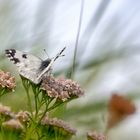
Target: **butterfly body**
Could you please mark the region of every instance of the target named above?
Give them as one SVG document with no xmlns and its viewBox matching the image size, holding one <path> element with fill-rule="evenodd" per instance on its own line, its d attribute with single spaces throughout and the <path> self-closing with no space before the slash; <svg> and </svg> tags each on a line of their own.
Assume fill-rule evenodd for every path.
<svg viewBox="0 0 140 140">
<path fill-rule="evenodd" d="M 32 81 L 33 83 L 38 84 L 40 83 L 43 77 L 44 76 L 49 73 L 49 72 L 51 69 L 52 65 L 56 59 L 57 58 L 60 56 L 61 56 L 61 54 L 64 50 L 66 48 L 62 48 L 64 49 L 60 51 L 61 52 L 57 54 L 53 59 L 49 59 L 49 58 L 45 60 L 43 60 L 31 54 L 24 53 L 24 52 L 13 49 L 11 49 L 5 50 L 5 53 L 9 60 L 14 63 L 17 67 L 19 72 L 19 74 L 28 79 Z"/>
</svg>

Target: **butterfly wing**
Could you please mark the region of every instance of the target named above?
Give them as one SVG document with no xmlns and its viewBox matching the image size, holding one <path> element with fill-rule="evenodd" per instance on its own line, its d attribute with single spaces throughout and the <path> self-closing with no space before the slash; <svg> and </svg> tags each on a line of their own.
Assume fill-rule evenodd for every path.
<svg viewBox="0 0 140 140">
<path fill-rule="evenodd" d="M 9 50 L 5 50 L 5 53 L 6 55 L 9 59 L 11 61 L 18 67 L 18 70 L 20 74 L 21 75 L 26 78 L 31 80 L 33 82 L 37 84 L 40 82 L 40 79 L 36 78 L 40 75 L 41 71 L 41 69 L 40 68 L 43 61 L 39 58 L 33 55 L 29 54 L 13 49 L 7 49 Z"/>
<path fill-rule="evenodd" d="M 42 78 L 51 70 L 52 65 L 58 57 L 63 56 L 62 54 L 63 52 L 66 48 L 65 46 L 53 59 L 48 59 L 44 61 L 43 61 L 39 58 L 33 55 L 25 53 L 22 52 L 14 49 L 10 49 L 6 50 L 5 51 L 6 56 L 10 59 L 8 60 L 12 61 L 18 68 L 18 70 L 20 74 L 21 75 L 28 79 L 30 79 L 32 82 L 37 84 L 41 82 Z"/>
</svg>

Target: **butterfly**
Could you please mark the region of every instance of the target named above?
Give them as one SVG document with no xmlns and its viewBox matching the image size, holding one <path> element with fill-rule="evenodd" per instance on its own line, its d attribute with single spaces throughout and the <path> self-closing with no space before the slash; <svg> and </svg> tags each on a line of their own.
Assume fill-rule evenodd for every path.
<svg viewBox="0 0 140 140">
<path fill-rule="evenodd" d="M 61 54 L 63 53 L 63 52 L 66 48 L 65 46 L 55 57 L 51 59 L 49 58 L 45 60 L 42 60 L 42 59 L 31 54 L 28 54 L 18 50 L 13 49 L 9 49 L 5 50 L 5 53 L 9 60 L 14 63 L 17 67 L 19 72 L 19 74 L 33 82 L 33 83 L 38 84 L 41 82 L 43 77 L 51 71 L 53 63 L 55 62 L 55 60 L 61 56 L 65 56 Z"/>
</svg>

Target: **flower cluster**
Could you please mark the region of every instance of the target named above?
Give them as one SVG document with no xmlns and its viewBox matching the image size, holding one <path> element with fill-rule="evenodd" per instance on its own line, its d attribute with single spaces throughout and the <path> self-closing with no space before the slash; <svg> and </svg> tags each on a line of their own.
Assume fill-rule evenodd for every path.
<svg viewBox="0 0 140 140">
<path fill-rule="evenodd" d="M 11 119 L 2 123 L 2 127 L 7 130 L 11 130 L 15 131 L 16 130 L 20 131 L 23 130 L 23 126 L 19 120 L 17 119 Z"/>
<path fill-rule="evenodd" d="M 0 115 L 5 115 L 6 116 L 10 114 L 11 114 L 11 108 L 7 106 L 2 105 L 1 103 L 0 105 Z"/>
<path fill-rule="evenodd" d="M 87 135 L 88 140 L 107 140 L 105 136 L 101 133 L 93 132 L 88 132 Z"/>
<path fill-rule="evenodd" d="M 0 71 L 0 87 L 5 88 L 6 88 L 13 91 L 15 88 L 16 87 L 15 78 L 11 76 L 12 75 L 8 72 Z"/>
<path fill-rule="evenodd" d="M 15 115 L 16 119 L 18 119 L 21 123 L 25 123 L 29 121 L 29 117 L 30 113 L 27 111 L 20 111 Z"/>
<path fill-rule="evenodd" d="M 45 137 L 47 139 L 52 139 L 52 140 L 57 138 L 63 140 L 67 140 L 71 139 L 72 136 L 75 135 L 76 131 L 75 129 L 70 127 L 67 123 L 59 119 L 55 118 L 50 118 L 47 116 L 46 116 L 39 122 L 41 123 L 36 122 L 35 121 L 33 125 L 37 124 L 36 127 L 36 131 L 37 131 L 41 132 L 41 136 Z M 1 126 L 5 132 L 14 132 L 21 135 L 22 136 L 26 130 L 31 124 L 32 126 L 32 121 L 29 116 L 30 116 L 30 113 L 27 111 L 19 111 L 18 113 L 14 113 L 10 111 L 12 110 L 7 106 L 5 106 L 1 105 L 1 114 L 6 114 L 4 115 L 11 114 L 8 119 L 3 119 Z M 26 133 L 28 133 L 27 131 Z M 33 133 L 32 135 L 34 135 Z M 34 130 L 34 127 L 33 128 Z"/>
<path fill-rule="evenodd" d="M 32 82 L 31 82 L 26 78 L 22 76 L 21 76 L 23 84 L 23 85 L 25 88 L 27 95 L 28 99 L 28 103 L 30 111 L 29 118 L 31 118 L 32 121 L 33 119 L 33 123 L 39 123 L 39 125 L 41 121 L 41 126 L 43 127 L 42 132 L 45 137 L 46 137 L 51 133 L 49 132 L 50 128 L 54 133 L 55 136 L 52 138 L 56 137 L 60 137 L 60 131 L 61 129 L 62 134 L 61 136 L 64 137 L 63 135 L 63 131 L 66 134 L 68 139 L 73 135 L 74 135 L 74 131 L 71 131 L 70 127 L 66 127 L 68 126 L 62 121 L 55 119 L 52 120 L 45 117 L 47 113 L 48 113 L 66 102 L 71 101 L 71 100 L 79 97 L 84 94 L 84 93 L 80 86 L 75 82 L 71 80 L 67 79 L 63 79 L 61 78 L 57 79 L 52 76 L 48 75 L 50 76 L 45 76 L 40 84 L 35 84 Z M 34 104 L 34 108 L 32 105 L 32 101 L 29 92 L 30 92 L 30 88 L 32 89 L 35 101 Z M 44 121 L 44 117 L 46 118 Z M 35 108 L 35 110 L 32 109 Z M 46 123 L 49 122 L 49 124 Z M 48 132 L 48 133 L 46 132 L 47 130 Z M 43 122 L 42 120 L 43 118 Z"/>
<path fill-rule="evenodd" d="M 8 106 L 7 106 L 0 104 L 0 117 L 1 121 L 0 126 L 4 131 L 5 132 L 16 132 L 14 133 L 18 132 L 18 133 L 22 131 L 24 127 L 23 126 L 23 125 L 20 121 L 18 117 L 15 117 L 18 115 L 16 114 L 13 112 L 12 112 L 10 107 Z"/>
<path fill-rule="evenodd" d="M 64 130 L 73 135 L 77 134 L 76 133 L 76 129 L 70 127 L 67 123 L 62 120 L 55 118 L 44 117 L 41 122 L 42 125 L 50 125 L 55 126 Z"/>
<path fill-rule="evenodd" d="M 56 79 L 54 77 L 50 76 L 47 77 L 46 76 L 42 83 L 41 88 L 42 86 L 42 89 L 47 91 L 49 97 L 53 97 L 59 99 L 63 101 L 66 101 L 72 98 L 76 98 L 81 96 L 85 93 L 84 92 L 76 82 L 71 80 L 72 79 L 66 79 L 62 78 Z"/>
<path fill-rule="evenodd" d="M 57 79 L 52 76 L 48 76 L 43 78 L 42 82 L 39 84 L 35 84 L 28 79 L 22 76 L 21 76 L 23 84 L 25 88 L 27 95 L 28 103 L 30 111 L 29 112 L 25 111 L 20 111 L 17 113 L 12 112 L 10 107 L 0 104 L 0 116 L 1 120 L 0 122 L 0 126 L 4 132 L 4 139 L 8 139 L 7 133 L 8 134 L 12 134 L 19 139 L 25 138 L 26 139 L 41 139 L 41 138 L 45 139 L 49 139 L 53 140 L 57 139 L 66 140 L 70 140 L 72 136 L 76 134 L 76 130 L 75 129 L 70 127 L 67 123 L 59 119 L 55 118 L 49 118 L 46 114 L 60 105 L 65 103 L 65 101 L 69 101 L 76 98 L 81 97 L 84 93 L 84 92 L 79 85 L 75 82 L 69 79 L 59 78 Z M 12 91 L 16 88 L 15 78 L 11 76 L 9 72 L 6 72 L 0 71 L 0 95 L 2 95 L 10 91 Z M 31 98 L 30 89 L 32 89 L 35 101 L 33 106 L 33 104 Z"/>
<path fill-rule="evenodd" d="M 73 135 L 77 134 L 76 133 L 76 129 L 70 127 L 67 123 L 62 120 L 55 118 L 50 118 L 47 116 L 46 116 L 42 119 L 41 124 L 43 127 L 44 125 L 43 129 L 46 134 L 47 131 L 49 135 L 49 131 L 53 132 L 54 136 L 50 136 L 53 137 L 55 137 L 63 139 L 64 137 L 64 140 L 70 139 L 72 136 Z"/>
<path fill-rule="evenodd" d="M 12 112 L 10 107 L 9 106 L 5 106 L 1 104 L 0 105 L 0 116 L 1 120 L 5 121 L 8 120 L 8 119 L 13 117 L 14 115 L 14 113 Z"/>
<path fill-rule="evenodd" d="M 2 123 L 3 124 L 1 124 L 4 129 L 9 130 L 19 130 L 23 129 L 23 125 L 27 124 L 25 123 L 29 121 L 29 112 L 25 111 L 21 111 L 17 113 L 12 112 L 10 107 L 8 106 L 7 106 L 0 104 L 0 116 Z"/>
</svg>

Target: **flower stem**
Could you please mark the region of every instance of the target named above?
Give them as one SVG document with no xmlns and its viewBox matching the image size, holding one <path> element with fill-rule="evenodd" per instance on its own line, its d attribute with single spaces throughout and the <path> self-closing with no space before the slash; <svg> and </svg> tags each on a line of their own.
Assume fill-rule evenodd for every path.
<svg viewBox="0 0 140 140">
<path fill-rule="evenodd" d="M 31 98 L 29 92 L 30 86 L 30 82 L 28 80 L 21 76 L 22 82 L 26 92 L 28 101 L 28 105 L 32 118 L 33 116 L 33 111 L 32 107 Z"/>
</svg>

